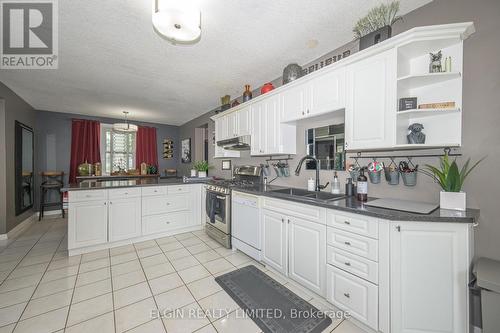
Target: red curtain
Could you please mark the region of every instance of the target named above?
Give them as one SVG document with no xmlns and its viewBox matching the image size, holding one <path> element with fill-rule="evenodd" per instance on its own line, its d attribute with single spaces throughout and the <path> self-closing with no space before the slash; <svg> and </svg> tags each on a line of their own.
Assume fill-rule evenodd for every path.
<svg viewBox="0 0 500 333">
<path fill-rule="evenodd" d="M 77 174 L 78 165 L 87 162 L 93 164 L 101 161 L 100 152 L 100 123 L 97 121 L 77 119 L 72 119 L 72 136 L 71 149 L 70 172 L 69 183 L 75 183 Z"/>
<path fill-rule="evenodd" d="M 136 168 L 140 170 L 140 165 L 144 162 L 149 165 L 153 165 L 158 168 L 157 137 L 156 128 L 152 127 L 147 127 L 139 126 L 138 131 L 136 135 Z"/>
</svg>

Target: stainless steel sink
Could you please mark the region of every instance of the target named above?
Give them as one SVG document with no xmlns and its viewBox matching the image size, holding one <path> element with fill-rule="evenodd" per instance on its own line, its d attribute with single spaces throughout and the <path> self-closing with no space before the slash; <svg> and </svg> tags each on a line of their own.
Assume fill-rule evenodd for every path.
<svg viewBox="0 0 500 333">
<path fill-rule="evenodd" d="M 326 202 L 338 200 L 345 198 L 345 195 L 341 194 L 333 194 L 326 192 L 313 192 L 301 189 L 295 188 L 285 188 L 283 189 L 272 190 L 271 192 L 276 193 L 293 196 L 298 199 L 302 199 L 306 201 L 317 201 Z"/>
</svg>

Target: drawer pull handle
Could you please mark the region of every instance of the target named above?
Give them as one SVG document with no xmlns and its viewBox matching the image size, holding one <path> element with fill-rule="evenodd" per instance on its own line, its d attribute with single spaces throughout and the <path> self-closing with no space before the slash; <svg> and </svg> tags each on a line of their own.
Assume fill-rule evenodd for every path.
<svg viewBox="0 0 500 333">
<path fill-rule="evenodd" d="M 166 221 L 166 224 L 170 224 L 170 221 Z"/>
<path fill-rule="evenodd" d="M 348 293 L 344 293 L 344 295 L 346 298 L 350 298 L 350 294 Z"/>
<path fill-rule="evenodd" d="M 125 192 L 124 195 L 128 195 L 128 192 Z"/>
<path fill-rule="evenodd" d="M 343 242 L 345 243 L 345 245 L 351 246 L 351 243 L 347 241 Z"/>
<path fill-rule="evenodd" d="M 88 194 L 84 197 L 90 198 L 92 196 Z"/>
<path fill-rule="evenodd" d="M 349 262 L 345 262 L 346 267 L 347 266 L 351 266 L 351 263 Z"/>
<path fill-rule="evenodd" d="M 345 221 L 343 222 L 347 225 L 348 225 L 352 224 L 348 221 Z"/>
<path fill-rule="evenodd" d="M 165 204 L 168 206 L 171 204 L 168 202 Z"/>
</svg>

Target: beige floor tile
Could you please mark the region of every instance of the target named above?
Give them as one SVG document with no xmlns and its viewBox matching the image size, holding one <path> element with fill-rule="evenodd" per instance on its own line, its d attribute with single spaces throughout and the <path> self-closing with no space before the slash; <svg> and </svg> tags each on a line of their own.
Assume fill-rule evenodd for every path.
<svg viewBox="0 0 500 333">
<path fill-rule="evenodd" d="M 0 328 L 0 333 L 12 333 L 13 330 L 16 325 L 16 323 L 15 323 L 1 327 Z"/>
<path fill-rule="evenodd" d="M 155 296 L 156 301 L 159 309 L 161 313 L 166 313 L 185 306 L 194 302 L 195 300 L 185 285 L 175 289 L 170 290 L 166 292 Z"/>
<path fill-rule="evenodd" d="M 218 292 L 222 290 L 222 289 L 212 276 L 210 276 L 191 283 L 187 285 L 187 286 L 193 295 L 197 300 L 201 299 Z"/>
<path fill-rule="evenodd" d="M 215 260 L 207 262 L 203 264 L 204 266 L 211 274 L 215 274 L 224 271 L 230 270 L 235 268 L 232 264 L 225 259 L 224 258 L 220 258 Z"/>
<path fill-rule="evenodd" d="M 72 266 L 79 265 L 81 260 L 81 256 L 71 256 L 73 257 L 68 257 L 56 260 L 54 260 L 49 264 L 48 271 L 49 271 L 66 267 Z"/>
<path fill-rule="evenodd" d="M 244 264 L 252 261 L 252 258 L 249 257 L 241 253 L 242 252 L 238 252 L 236 253 L 231 255 L 224 258 L 227 260 L 232 264 L 235 266 L 243 265 Z"/>
<path fill-rule="evenodd" d="M 225 291 L 221 291 L 217 293 L 202 299 L 198 301 L 201 307 L 206 311 L 208 316 L 213 320 L 216 320 L 225 316 L 226 316 L 233 311 L 240 308 Z"/>
<path fill-rule="evenodd" d="M 236 332 L 241 333 L 257 333 L 261 332 L 260 328 L 249 318 L 243 317 L 241 311 L 235 311 L 228 316 L 221 318 L 213 323 L 214 326 L 219 333 L 232 333 Z"/>
<path fill-rule="evenodd" d="M 203 241 L 197 237 L 190 237 L 192 238 L 183 239 L 185 240 L 180 240 L 180 243 L 186 248 L 194 245 L 203 244 Z"/>
<path fill-rule="evenodd" d="M 143 272 L 144 271 L 138 270 L 140 271 L 136 271 L 112 277 L 113 286 L 113 290 L 117 290 L 131 286 L 142 282 L 146 281 L 146 278 Z"/>
<path fill-rule="evenodd" d="M 290 282 L 284 285 L 284 286 L 291 291 L 301 298 L 307 301 L 309 301 L 313 299 L 313 294 L 305 289 L 305 288 L 298 286 L 295 284 Z"/>
<path fill-rule="evenodd" d="M 159 254 L 143 258 L 140 259 L 140 261 L 143 267 L 148 267 L 157 265 L 167 263 L 169 262 L 165 255 L 162 253 Z"/>
<path fill-rule="evenodd" d="M 52 270 L 45 273 L 40 283 L 44 283 L 75 275 L 78 273 L 79 268 L 78 264 L 74 266 L 70 266 L 62 268 Z"/>
<path fill-rule="evenodd" d="M 189 256 L 191 255 L 189 251 L 188 251 L 184 248 L 183 248 L 175 250 L 166 252 L 165 253 L 168 259 L 172 261 L 178 259 Z"/>
<path fill-rule="evenodd" d="M 175 268 L 171 264 L 167 262 L 167 263 L 158 264 L 151 266 L 144 267 L 144 271 L 148 279 L 152 279 L 175 272 Z"/>
<path fill-rule="evenodd" d="M 52 259 L 53 254 L 43 254 L 45 255 L 33 256 L 28 255 L 20 262 L 19 266 L 23 267 L 24 266 L 35 265 L 33 264 L 47 263 L 51 261 Z"/>
<path fill-rule="evenodd" d="M 200 262 L 194 257 L 190 255 L 186 257 L 171 261 L 172 264 L 174 268 L 178 271 L 183 270 L 187 268 L 195 266 L 200 265 Z"/>
<path fill-rule="evenodd" d="M 115 333 L 114 322 L 114 312 L 110 312 L 103 315 L 88 320 L 67 328 L 65 329 L 65 333 L 87 333 L 91 332 L 108 333 Z"/>
<path fill-rule="evenodd" d="M 343 320 L 341 324 L 337 326 L 333 332 L 334 333 L 367 333 L 366 331 L 353 324 L 353 323 L 347 320 Z"/>
<path fill-rule="evenodd" d="M 21 320 L 27 319 L 32 317 L 70 305 L 73 292 L 72 290 L 68 290 L 59 293 L 44 297 L 36 299 L 32 299 L 28 304 L 21 318 Z"/>
<path fill-rule="evenodd" d="M 177 311 L 166 314 L 163 319 L 167 332 L 184 333 L 191 333 L 201 328 L 210 324 L 210 321 L 207 319 L 202 310 L 197 303 L 193 303 L 181 308 Z"/>
<path fill-rule="evenodd" d="M 148 241 L 144 241 L 132 244 L 135 246 L 136 250 L 147 249 L 145 248 L 156 247 L 157 245 L 158 244 L 154 241 L 156 240 L 146 240 Z"/>
<path fill-rule="evenodd" d="M 117 309 L 142 300 L 148 298 L 152 296 L 151 291 L 147 282 L 143 282 L 123 289 L 118 290 L 113 293 L 114 301 L 114 308 Z"/>
<path fill-rule="evenodd" d="M 82 273 L 78 275 L 76 285 L 77 287 L 92 283 L 106 279 L 109 279 L 111 276 L 110 269 L 109 267 L 105 267 L 100 269 L 84 273 Z"/>
<path fill-rule="evenodd" d="M 225 257 L 234 254 L 238 252 L 231 250 L 233 249 L 222 248 L 224 247 L 218 247 L 220 248 L 215 248 L 214 251 L 215 251 L 220 255 L 223 257 Z"/>
<path fill-rule="evenodd" d="M 111 311 L 113 310 L 113 304 L 112 297 L 111 293 L 110 293 L 78 303 L 72 305 L 68 317 L 68 321 L 67 325 L 71 326 L 84 321 Z"/>
<path fill-rule="evenodd" d="M 155 319 L 132 329 L 126 332 L 129 333 L 165 333 L 165 329 L 163 324 L 160 319 Z M 177 332 L 171 331 L 175 333 Z"/>
<path fill-rule="evenodd" d="M 6 307 L 0 309 L 0 326 L 2 326 L 10 324 L 18 321 L 27 303 L 26 301 L 25 303 L 21 303 L 14 305 Z"/>
<path fill-rule="evenodd" d="M 111 256 L 111 265 L 115 265 L 134 260 L 138 259 L 135 249 L 134 252 L 129 252 L 117 255 L 115 255 Z"/>
<path fill-rule="evenodd" d="M 68 311 L 68 307 L 64 307 L 47 313 L 24 320 L 19 322 L 15 329 L 15 333 L 48 333 L 52 332 L 57 331 L 64 328 L 67 315 Z"/>
<path fill-rule="evenodd" d="M 82 262 L 83 263 L 100 259 L 107 258 L 109 257 L 109 250 L 107 249 L 103 249 L 105 250 L 101 250 L 88 253 L 82 255 L 81 263 Z"/>
<path fill-rule="evenodd" d="M 191 267 L 184 270 L 178 271 L 178 273 L 184 282 L 186 284 L 201 279 L 210 275 L 209 271 L 205 269 L 202 265 L 198 265 L 198 266 Z"/>
<path fill-rule="evenodd" d="M 10 279 L 22 277 L 37 274 L 43 273 L 46 269 L 48 267 L 48 263 L 44 263 L 40 264 L 37 264 L 29 266 L 19 267 L 13 270 L 8 277 L 8 279 Z"/>
<path fill-rule="evenodd" d="M 116 265 L 112 266 L 111 269 L 113 276 L 127 273 L 139 270 L 142 270 L 142 266 L 140 264 L 139 260 L 135 260 L 131 261 Z"/>
<path fill-rule="evenodd" d="M 207 245 L 203 243 L 202 243 L 191 246 L 185 248 L 192 254 L 197 254 L 211 250 L 211 248 Z"/>
<path fill-rule="evenodd" d="M 217 259 L 221 258 L 221 257 L 218 253 L 213 250 L 210 250 L 205 252 L 199 253 L 193 256 L 200 262 L 203 263 Z"/>
<path fill-rule="evenodd" d="M 66 290 L 74 288 L 77 276 L 71 276 L 61 279 L 52 281 L 45 283 L 40 283 L 36 289 L 34 295 L 33 293 L 33 298 L 37 298 L 46 296 Z"/>
<path fill-rule="evenodd" d="M 151 321 L 152 317 L 152 312 L 157 310 L 155 303 L 152 297 L 148 299 L 132 304 L 122 308 L 115 311 L 116 332 L 120 333 L 138 326 L 144 323 Z"/>
<path fill-rule="evenodd" d="M 170 243 L 174 242 L 178 242 L 177 241 L 174 236 L 167 236 L 162 238 L 156 239 L 157 244 L 161 245 Z"/>
<path fill-rule="evenodd" d="M 165 275 L 154 279 L 148 280 L 149 284 L 154 295 L 156 295 L 171 289 L 173 289 L 183 285 L 184 283 L 183 282 L 177 273 L 173 273 L 171 274 Z"/>
<path fill-rule="evenodd" d="M 137 252 L 139 258 L 144 258 L 163 253 L 163 252 L 156 244 L 154 245 L 156 246 L 143 249 L 138 249 Z"/>
<path fill-rule="evenodd" d="M 188 233 L 184 233 L 176 235 L 174 235 L 175 238 L 180 241 L 180 240 L 184 240 L 189 238 L 196 237 L 195 235 L 189 232 Z"/>
<path fill-rule="evenodd" d="M 202 328 L 194 332 L 197 333 L 217 333 L 216 329 L 215 328 L 212 324 L 205 326 Z"/>
<path fill-rule="evenodd" d="M 169 252 L 175 250 L 184 248 L 183 247 L 183 245 L 179 242 L 176 239 L 175 241 L 165 244 L 161 244 L 160 247 L 164 252 Z"/>
<path fill-rule="evenodd" d="M 132 243 L 128 245 L 125 245 L 113 248 L 110 249 L 110 255 L 113 256 L 119 255 L 131 252 L 135 252 L 135 248 Z"/>
<path fill-rule="evenodd" d="M 80 265 L 79 273 L 83 273 L 87 272 L 92 271 L 110 266 L 110 259 L 108 258 L 102 258 L 100 259 L 99 259 L 82 263 Z"/>
<path fill-rule="evenodd" d="M 1 308 L 28 301 L 31 297 L 32 296 L 35 289 L 35 286 L 31 286 L 29 287 L 23 288 L 0 294 L 0 308 Z"/>
<path fill-rule="evenodd" d="M 43 273 L 38 273 L 40 274 L 36 274 L 22 277 L 10 280 L 5 280 L 0 286 L 0 293 L 2 293 L 27 287 L 35 285 L 40 281 Z"/>
<path fill-rule="evenodd" d="M 74 289 L 74 293 L 72 303 L 77 303 L 89 299 L 106 294 L 112 291 L 111 288 L 111 279 L 106 279 L 97 282 L 81 286 Z"/>
</svg>

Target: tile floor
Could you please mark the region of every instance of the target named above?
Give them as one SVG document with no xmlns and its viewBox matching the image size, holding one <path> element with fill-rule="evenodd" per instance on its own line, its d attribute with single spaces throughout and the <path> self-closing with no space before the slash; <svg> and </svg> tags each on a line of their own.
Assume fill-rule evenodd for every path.
<svg viewBox="0 0 500 333">
<path fill-rule="evenodd" d="M 268 270 L 243 254 L 222 248 L 201 231 L 177 235 L 72 257 L 67 256 L 67 223 L 65 219 L 54 218 L 35 223 L 16 239 L 0 242 L 0 333 L 23 332 L 65 332 L 72 333 L 97 331 L 101 333 L 114 332 L 146 333 L 217 332 L 228 332 L 249 333 L 260 332 L 259 328 L 249 318 L 242 318 L 239 306 L 226 294 L 214 280 L 216 276 L 249 264 L 255 265 L 320 309 L 329 309 L 328 304 L 290 281 Z M 344 333 L 358 333 L 362 331 L 349 322 L 336 319 L 325 332 Z M 158 311 L 165 315 L 161 318 L 154 318 Z"/>
</svg>

